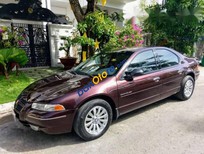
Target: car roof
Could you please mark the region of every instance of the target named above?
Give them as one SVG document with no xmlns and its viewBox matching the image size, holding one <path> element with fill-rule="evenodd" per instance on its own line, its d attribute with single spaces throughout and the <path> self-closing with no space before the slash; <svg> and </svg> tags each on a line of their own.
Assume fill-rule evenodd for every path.
<svg viewBox="0 0 204 154">
<path fill-rule="evenodd" d="M 126 48 L 121 49 L 113 51 L 114 52 L 119 52 L 126 51 L 133 52 L 137 52 L 148 49 L 154 50 L 155 49 L 165 49 L 174 50 L 174 51 L 176 50 L 166 47 L 157 46 L 155 47 L 140 47 Z"/>
<path fill-rule="evenodd" d="M 109 51 L 103 52 L 107 54 L 115 53 L 130 52 L 134 53 L 146 50 L 150 49 L 148 50 L 163 49 L 170 50 L 171 51 L 178 55 L 182 55 L 182 54 L 175 50 L 171 48 L 159 46 L 154 46 L 156 47 L 140 47 L 126 48 L 116 50 L 109 52 L 111 51 L 107 52 Z M 102 53 L 97 53 L 100 54 Z"/>
<path fill-rule="evenodd" d="M 124 51 L 135 52 L 145 48 L 146 47 L 136 47 L 132 48 L 127 48 L 119 49 L 112 52 L 123 52 Z"/>
</svg>

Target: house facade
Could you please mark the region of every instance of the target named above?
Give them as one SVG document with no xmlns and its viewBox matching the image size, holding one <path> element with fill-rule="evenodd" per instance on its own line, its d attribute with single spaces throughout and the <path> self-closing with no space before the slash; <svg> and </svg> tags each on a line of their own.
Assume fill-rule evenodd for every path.
<svg viewBox="0 0 204 154">
<path fill-rule="evenodd" d="M 40 7 L 42 7 L 40 11 L 43 9 L 44 14 L 35 18 L 36 17 L 30 16 L 32 20 L 28 17 L 22 20 L 22 18 L 16 19 L 4 20 L 6 19 L 0 19 L 0 25 L 12 26 L 15 31 L 20 35 L 24 36 L 26 40 L 22 46 L 25 50 L 29 58 L 29 61 L 26 67 L 39 67 L 50 66 L 57 67 L 62 65 L 59 62 L 59 57 L 62 57 L 66 54 L 62 51 L 58 51 L 62 43 L 63 43 L 60 37 L 65 36 L 69 36 L 77 24 L 76 20 L 68 0 L 40 0 L 42 4 Z M 140 21 L 144 20 L 147 16 L 143 8 L 143 6 L 152 4 L 157 2 L 162 4 L 163 0 L 107 0 L 106 6 L 102 6 L 99 2 L 99 7 L 103 10 L 105 10 L 109 13 L 117 12 L 119 13 L 123 13 L 125 19 L 129 19 L 134 16 L 136 17 L 136 23 L 140 25 Z M 0 0 L 0 8 L 7 4 L 18 4 L 19 2 L 15 0 Z M 71 56 L 79 57 L 80 52 L 77 48 L 73 48 L 71 54 Z M 24 11 L 36 11 L 31 9 L 37 6 L 35 4 L 31 4 Z M 87 3 L 86 0 L 79 0 L 82 7 L 86 7 Z M 60 18 L 59 22 L 54 20 L 55 15 Z M 123 26 L 122 22 L 115 23 L 119 26 Z M 68 23 L 64 24 L 64 19 L 67 19 Z M 21 2 L 29 2 L 25 0 L 21 0 Z M 44 16 L 44 20 L 39 20 L 39 18 L 43 18 Z M 36 0 L 33 0 L 33 3 L 36 3 Z M 44 8 L 47 9 L 44 13 Z M 17 12 L 17 14 L 20 13 L 22 14 L 22 12 Z"/>
</svg>

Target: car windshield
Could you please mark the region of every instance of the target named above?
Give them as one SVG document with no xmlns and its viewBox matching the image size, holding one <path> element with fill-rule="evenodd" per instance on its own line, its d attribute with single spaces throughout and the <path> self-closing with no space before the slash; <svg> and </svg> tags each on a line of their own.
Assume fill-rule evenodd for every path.
<svg viewBox="0 0 204 154">
<path fill-rule="evenodd" d="M 108 76 L 112 76 L 117 74 L 117 73 L 123 65 L 128 58 L 134 53 L 130 51 L 121 51 L 121 52 L 103 53 L 102 53 L 95 55 L 86 61 L 81 63 L 76 67 L 73 70 L 75 73 L 85 75 L 94 76 L 100 74 L 105 71 L 106 71 L 110 68 L 114 68 L 109 74 L 108 72 Z"/>
</svg>

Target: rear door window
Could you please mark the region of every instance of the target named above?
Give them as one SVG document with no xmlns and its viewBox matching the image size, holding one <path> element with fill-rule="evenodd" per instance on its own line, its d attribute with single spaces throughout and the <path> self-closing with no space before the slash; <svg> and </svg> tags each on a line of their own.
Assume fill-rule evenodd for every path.
<svg viewBox="0 0 204 154">
<path fill-rule="evenodd" d="M 164 49 L 158 49 L 154 52 L 156 52 L 157 57 L 159 61 L 159 65 L 161 69 L 164 68 L 166 68 L 180 64 L 179 63 L 179 57 L 174 53 L 168 50 Z"/>
</svg>

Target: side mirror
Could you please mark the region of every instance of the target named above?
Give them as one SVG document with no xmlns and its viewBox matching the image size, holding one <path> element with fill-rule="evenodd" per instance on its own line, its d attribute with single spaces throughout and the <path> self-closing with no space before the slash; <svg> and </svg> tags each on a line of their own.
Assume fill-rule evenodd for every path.
<svg viewBox="0 0 204 154">
<path fill-rule="evenodd" d="M 125 74 L 124 79 L 128 81 L 133 81 L 133 76 L 132 78 L 131 72 L 125 72 Z"/>
<path fill-rule="evenodd" d="M 139 76 L 144 74 L 144 72 L 141 68 L 137 68 L 137 69 L 132 70 L 134 71 L 129 71 L 125 72 L 125 74 L 124 79 L 128 81 L 133 81 L 133 77 L 135 76 Z"/>
<path fill-rule="evenodd" d="M 134 69 L 131 73 L 132 76 L 139 76 L 144 74 L 144 71 L 140 68 L 136 68 L 138 69 Z"/>
</svg>

